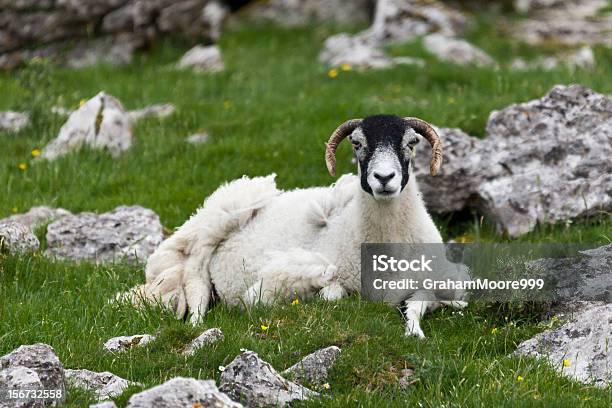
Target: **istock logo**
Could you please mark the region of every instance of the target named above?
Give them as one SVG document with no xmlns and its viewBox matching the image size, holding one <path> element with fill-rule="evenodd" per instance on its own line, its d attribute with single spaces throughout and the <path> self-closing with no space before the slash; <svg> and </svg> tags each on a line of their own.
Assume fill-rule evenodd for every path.
<svg viewBox="0 0 612 408">
<path fill-rule="evenodd" d="M 428 260 L 425 255 L 421 255 L 420 259 L 397 259 L 393 256 L 381 255 L 373 255 L 373 271 L 378 272 L 384 272 L 388 271 L 393 272 L 405 272 L 409 271 L 418 272 L 433 272 L 430 266 L 435 256 Z"/>
</svg>

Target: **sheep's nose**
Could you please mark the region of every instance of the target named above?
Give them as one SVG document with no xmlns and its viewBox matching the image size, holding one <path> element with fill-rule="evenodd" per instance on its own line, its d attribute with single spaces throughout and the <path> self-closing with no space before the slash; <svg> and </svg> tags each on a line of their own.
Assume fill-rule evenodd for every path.
<svg viewBox="0 0 612 408">
<path fill-rule="evenodd" d="M 377 172 L 374 172 L 374 176 L 383 186 L 385 185 L 391 180 L 395 177 L 395 172 L 392 172 L 386 175 L 381 174 Z"/>
</svg>

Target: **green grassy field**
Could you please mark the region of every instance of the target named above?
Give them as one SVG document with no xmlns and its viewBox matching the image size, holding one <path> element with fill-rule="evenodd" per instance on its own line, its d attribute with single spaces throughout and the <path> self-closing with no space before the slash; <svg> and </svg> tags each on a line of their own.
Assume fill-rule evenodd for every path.
<svg viewBox="0 0 612 408">
<path fill-rule="evenodd" d="M 346 119 L 384 112 L 421 117 L 439 126 L 460 127 L 472 135 L 482 136 L 489 111 L 541 96 L 556 84 L 580 83 L 603 93 L 612 93 L 612 49 L 595 48 L 599 68 L 589 72 L 561 68 L 551 71 L 510 72 L 506 69 L 464 68 L 438 62 L 426 54 L 418 41 L 390 48 L 391 54 L 421 56 L 428 61 L 427 69 L 405 66 L 378 72 L 341 71 L 335 79 L 328 76 L 328 70 L 316 62 L 322 42 L 334 31 L 324 28 L 291 30 L 249 28 L 224 34 L 220 42 L 227 68 L 222 74 L 206 75 L 176 71 L 171 66 L 188 47 L 167 41 L 123 69 L 101 66 L 74 71 L 36 63 L 19 72 L 0 74 L 0 110 L 32 110 L 34 122 L 18 135 L 0 133 L 0 218 L 39 205 L 59 206 L 74 211 L 106 211 L 123 204 L 140 204 L 157 212 L 168 229 L 179 226 L 221 182 L 247 174 L 253 176 L 275 172 L 281 188 L 313 186 L 332 183 L 323 163 L 324 143 L 335 126 Z M 65 367 L 107 371 L 151 387 L 177 375 L 219 379 L 218 366 L 228 364 L 244 347 L 255 351 L 281 371 L 309 352 L 333 344 L 344 350 L 329 379 L 330 389 L 320 390 L 329 397 L 297 406 L 417 406 L 436 407 L 491 406 L 612 406 L 612 393 L 560 378 L 552 369 L 531 359 L 507 358 L 519 342 L 546 328 L 548 323 L 522 311 L 474 304 L 461 313 L 442 309 L 422 321 L 427 341 L 403 337 L 402 317 L 396 310 L 352 297 L 333 304 L 324 302 L 256 308 L 248 313 L 218 305 L 209 313 L 200 327 L 194 328 L 155 308 L 143 311 L 106 303 L 115 293 L 143 281 L 143 268 L 126 265 L 95 266 L 87 263 L 51 262 L 38 255 L 31 257 L 0 256 L 0 356 L 23 344 L 42 342 L 53 345 Z M 145 119 L 134 126 L 135 146 L 115 161 L 103 152 L 84 150 L 50 163 L 33 161 L 31 152 L 54 138 L 65 119 L 49 112 L 52 105 L 74 107 L 102 90 L 119 98 L 129 110 L 166 101 L 175 104 L 178 111 L 167 119 Z M 566 225 L 541 227 L 520 241 L 606 243 L 611 241 L 609 217 L 599 217 Z M 511 42 L 484 15 L 468 37 L 504 64 L 513 56 L 532 57 L 555 50 L 553 46 L 538 49 Z M 501 241 L 488 221 L 475 214 L 435 218 L 446 239 L 465 234 L 480 240 Z M 109 337 L 147 332 L 160 335 L 150 347 L 120 355 L 105 354 L 101 346 Z M 227 340 L 186 359 L 178 352 L 190 339 L 208 327 L 221 327 Z M 81 408 L 94 400 L 91 395 L 72 389 L 67 405 Z M 205 129 L 213 136 L 209 143 L 193 148 L 184 138 Z M 396 382 L 403 367 L 415 369 L 415 382 L 403 391 Z M 339 172 L 351 172 L 349 147 L 344 146 L 339 153 Z M 117 401 L 120 407 L 139 387 L 133 387 Z"/>
</svg>

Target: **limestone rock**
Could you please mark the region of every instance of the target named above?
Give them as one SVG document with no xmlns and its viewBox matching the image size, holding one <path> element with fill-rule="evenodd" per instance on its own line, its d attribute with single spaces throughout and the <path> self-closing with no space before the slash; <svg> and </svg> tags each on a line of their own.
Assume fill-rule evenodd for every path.
<svg viewBox="0 0 612 408">
<path fill-rule="evenodd" d="M 464 40 L 445 36 L 440 34 L 430 34 L 424 38 L 424 46 L 427 51 L 436 56 L 440 60 L 460 65 L 494 66 L 495 62 L 487 53 Z"/>
<path fill-rule="evenodd" d="M 81 68 L 99 64 L 106 64 L 116 66 L 125 65 L 131 63 L 133 56 L 137 49 L 143 46 L 143 39 L 127 34 L 120 34 L 122 35 L 104 37 L 93 39 L 81 40 L 61 58 L 60 62 L 64 65 L 74 68 Z"/>
<path fill-rule="evenodd" d="M 0 251 L 6 249 L 8 252 L 15 253 L 35 252 L 39 249 L 40 243 L 37 238 L 28 227 L 18 222 L 6 221 L 2 221 L 0 224 Z"/>
<path fill-rule="evenodd" d="M 133 383 L 113 374 L 109 372 L 94 372 L 84 369 L 73 370 L 75 369 L 66 369 L 64 371 L 67 383 L 72 385 L 78 388 L 82 388 L 95 394 L 99 400 L 103 400 L 118 397 Z"/>
<path fill-rule="evenodd" d="M 112 338 L 105 342 L 104 347 L 107 351 L 116 352 L 124 352 L 134 347 L 141 347 L 155 340 L 154 336 L 147 334 L 140 334 L 142 335 L 122 336 Z"/>
<path fill-rule="evenodd" d="M 60 218 L 49 225 L 47 231 L 47 246 L 46 255 L 63 259 L 86 260 L 99 262 L 118 261 L 126 259 L 130 261 L 145 261 L 161 243 L 163 239 L 163 228 L 157 215 L 152 210 L 137 206 L 120 206 L 110 212 L 99 214 L 86 212 L 75 215 L 70 215 Z"/>
<path fill-rule="evenodd" d="M 203 133 L 199 133 L 191 135 L 186 139 L 187 142 L 194 145 L 197 145 L 205 143 L 209 140 L 210 137 L 208 133 L 204 132 Z"/>
<path fill-rule="evenodd" d="M 190 68 L 199 72 L 218 72 L 224 70 L 224 65 L 220 50 L 217 46 L 207 46 L 197 45 L 185 53 L 178 63 L 178 68 Z"/>
<path fill-rule="evenodd" d="M 521 58 L 517 58 L 512 61 L 510 67 L 515 70 L 537 69 L 550 70 L 554 69 L 561 65 L 565 65 L 571 69 L 594 69 L 596 66 L 596 62 L 594 53 L 591 47 L 585 46 L 573 52 L 560 55 L 561 56 L 551 56 L 538 58 L 533 61 L 528 62 Z"/>
<path fill-rule="evenodd" d="M 197 407 L 239 408 L 243 405 L 233 401 L 226 395 L 218 390 L 213 380 L 199 380 L 192 378 L 177 377 L 168 381 L 163 384 L 134 395 L 130 398 L 128 403 L 127 408 L 147 408 L 151 407 L 162 408 Z"/>
<path fill-rule="evenodd" d="M 3 393 L 7 390 L 36 390 L 43 389 L 43 386 L 37 373 L 32 369 L 22 366 L 13 366 L 0 371 L 0 389 Z M 0 400 L 0 408 L 41 408 L 45 405 L 43 400 L 29 399 L 8 401 L 3 399 Z"/>
<path fill-rule="evenodd" d="M 201 348 L 205 346 L 209 346 L 220 341 L 224 341 L 224 336 L 222 332 L 219 328 L 212 328 L 205 331 L 196 338 L 190 343 L 188 344 L 183 352 L 184 355 L 190 356 L 194 354 Z"/>
<path fill-rule="evenodd" d="M 458 131 L 440 130 L 445 147 L 445 161 L 438 177 L 427 176 L 429 153 L 427 147 L 418 149 L 414 167 L 427 205 L 433 212 L 449 212 L 468 207 L 478 209 L 496 222 L 500 230 L 514 237 L 530 231 L 539 223 L 555 223 L 612 209 L 612 161 L 612 99 L 579 85 L 555 87 L 541 99 L 514 105 L 491 113 L 486 128 L 487 137 L 482 141 Z"/>
<path fill-rule="evenodd" d="M 371 0 L 268 0 L 266 1 L 256 1 L 247 7 L 242 13 L 248 20 L 260 23 L 272 23 L 288 27 L 304 26 L 312 23 L 331 22 L 346 24 L 366 23 L 370 21 Z"/>
<path fill-rule="evenodd" d="M 325 41 L 324 50 L 319 56 L 319 60 L 324 63 L 331 66 L 339 66 L 343 64 L 348 64 L 356 68 L 367 69 L 383 69 L 392 67 L 401 64 L 424 66 L 425 62 L 422 59 L 409 57 L 390 57 L 381 49 L 365 41 L 346 34 L 340 34 L 330 37 Z"/>
<path fill-rule="evenodd" d="M 89 408 L 117 408 L 117 405 L 112 401 L 106 401 L 91 405 L 90 404 Z"/>
<path fill-rule="evenodd" d="M 128 112 L 128 116 L 132 122 L 134 122 L 145 118 L 152 117 L 164 118 L 172 114 L 176 109 L 173 104 L 165 103 L 167 104 L 154 104 L 141 109 L 130 111 Z"/>
<path fill-rule="evenodd" d="M 26 113 L 11 111 L 4 111 L 0 113 L 0 131 L 18 132 L 22 129 L 29 124 L 29 115 Z"/>
<path fill-rule="evenodd" d="M 258 355 L 251 351 L 246 351 L 236 357 L 224 370 L 221 375 L 220 390 L 228 394 L 233 400 L 244 402 L 246 406 L 253 407 L 285 406 L 296 400 L 306 400 L 320 395 L 309 389 L 285 379 L 268 363 L 260 359 Z"/>
<path fill-rule="evenodd" d="M 283 375 L 290 374 L 295 381 L 300 384 L 307 382 L 312 384 L 321 385 L 327 381 L 328 371 L 332 368 L 340 354 L 341 349 L 335 346 L 331 346 L 316 351 L 306 356 L 300 361 L 283 372 Z"/>
<path fill-rule="evenodd" d="M 109 151 L 113 156 L 117 156 L 132 146 L 132 133 L 129 118 L 120 102 L 116 98 L 101 92 L 86 102 L 77 110 L 70 115 L 66 123 L 61 127 L 58 137 L 49 143 L 43 150 L 41 157 L 49 160 L 53 160 L 72 151 L 77 150 L 86 145 L 94 149 L 104 149 Z"/>
<path fill-rule="evenodd" d="M 347 63 L 366 68 L 385 68 L 401 61 L 387 57 L 382 48 L 388 44 L 408 41 L 429 33 L 437 32 L 450 36 L 458 34 L 467 25 L 468 21 L 464 15 L 438 1 L 410 0 L 378 0 L 376 7 L 374 21 L 370 28 L 352 36 L 345 34 L 339 34 L 328 38 L 325 42 L 324 48 L 319 57 L 320 61 L 330 65 L 338 65 L 342 63 Z M 368 62 L 368 58 L 372 58 L 372 62 Z"/>
<path fill-rule="evenodd" d="M 521 356 L 531 356 L 547 360 L 551 366 L 563 375 L 582 382 L 600 387 L 609 386 L 612 381 L 612 354 L 609 350 L 609 344 L 612 337 L 612 304 L 608 303 L 604 305 L 594 306 L 574 316 L 574 318 L 559 328 L 543 332 L 528 340 L 521 343 L 514 354 Z"/>
<path fill-rule="evenodd" d="M 71 215 L 70 212 L 62 208 L 53 208 L 45 206 L 37 206 L 31 208 L 28 212 L 21 214 L 16 214 L 4 219 L 0 220 L 0 224 L 4 222 L 14 222 L 22 224 L 33 230 L 49 222 L 67 215 Z"/>
<path fill-rule="evenodd" d="M 45 344 L 38 343 L 31 345 L 23 345 L 4 356 L 0 357 L 0 371 L 12 367 L 26 367 L 33 371 L 37 374 L 43 389 L 56 390 L 61 390 L 61 398 L 47 400 L 46 402 L 52 406 L 59 406 L 65 401 L 65 380 L 63 367 L 53 348 Z M 24 374 L 28 374 L 28 381 L 35 381 L 34 377 L 28 372 L 20 371 Z"/>
</svg>

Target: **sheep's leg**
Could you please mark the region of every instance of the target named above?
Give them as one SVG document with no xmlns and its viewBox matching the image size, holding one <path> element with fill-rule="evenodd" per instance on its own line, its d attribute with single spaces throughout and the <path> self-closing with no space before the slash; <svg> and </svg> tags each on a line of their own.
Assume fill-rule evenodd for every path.
<svg viewBox="0 0 612 408">
<path fill-rule="evenodd" d="M 405 336 L 416 336 L 420 338 L 426 338 L 420 326 L 420 320 L 427 311 L 432 311 L 442 305 L 439 301 L 431 300 L 419 300 L 419 301 L 407 299 L 404 303 L 404 308 L 403 313 L 405 320 Z M 426 292 L 416 292 L 411 297 L 411 299 L 418 298 L 431 298 L 433 297 Z"/>
<path fill-rule="evenodd" d="M 328 285 L 322 288 L 319 292 L 319 296 L 323 299 L 327 301 L 334 301 L 339 300 L 347 295 L 346 290 L 337 282 L 333 282 Z"/>
<path fill-rule="evenodd" d="M 193 254 L 187 260 L 185 266 L 183 286 L 187 305 L 191 314 L 190 321 L 194 326 L 200 323 L 208 308 L 212 293 L 212 283 L 208 272 L 207 267 L 204 263 L 208 261 L 208 257 L 201 257 Z"/>
<path fill-rule="evenodd" d="M 320 253 L 294 248 L 284 252 L 276 251 L 267 253 L 268 260 L 262 267 L 259 274 L 260 279 L 248 288 L 244 296 L 247 306 L 260 302 L 266 304 L 274 303 L 278 298 L 287 298 L 295 295 L 305 298 L 309 298 L 319 289 L 325 287 L 334 276 L 337 270 L 336 266 L 331 263 Z"/>
</svg>

